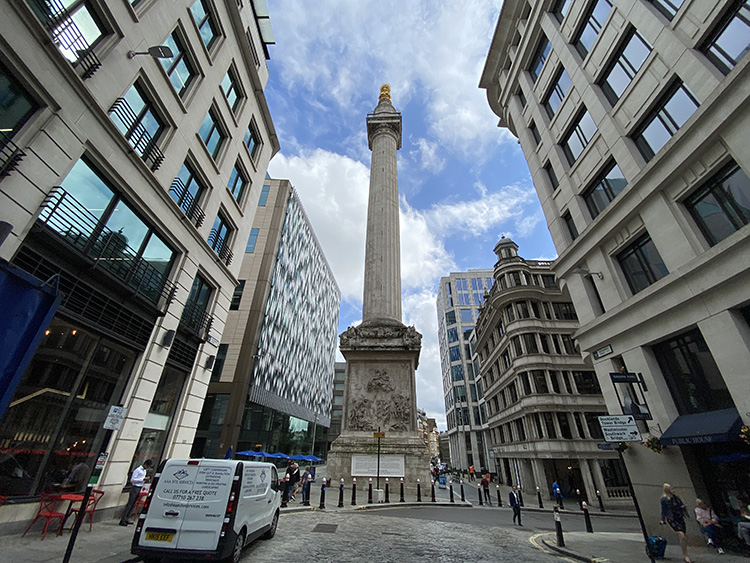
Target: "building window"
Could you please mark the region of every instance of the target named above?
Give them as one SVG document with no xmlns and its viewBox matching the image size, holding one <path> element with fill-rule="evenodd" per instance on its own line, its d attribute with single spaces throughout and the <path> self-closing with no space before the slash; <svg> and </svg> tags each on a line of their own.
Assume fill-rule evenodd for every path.
<svg viewBox="0 0 750 563">
<path fill-rule="evenodd" d="M 678 411 L 681 415 L 698 413 L 735 407 L 725 382 L 699 329 L 693 329 L 667 341 L 653 346 L 652 349 L 668 386 Z"/>
<path fill-rule="evenodd" d="M 671 21 L 675 16 L 677 12 L 682 5 L 685 0 L 649 0 L 667 19 Z"/>
<path fill-rule="evenodd" d="M 460 346 L 452 346 L 450 347 L 449 348 L 449 357 L 451 362 L 460 361 L 461 361 Z"/>
<path fill-rule="evenodd" d="M 522 106 L 522 108 L 525 108 L 527 104 L 527 101 L 520 87 L 517 91 L 517 96 L 518 96 Z"/>
<path fill-rule="evenodd" d="M 616 257 L 631 290 L 635 294 L 651 285 L 669 273 L 655 246 L 647 232 L 640 237 Z"/>
<path fill-rule="evenodd" d="M 258 134 L 254 125 L 251 123 L 244 135 L 243 143 L 244 143 L 252 159 L 256 158 L 260 148 L 260 142 Z"/>
<path fill-rule="evenodd" d="M 550 289 L 556 289 L 557 285 L 555 281 L 555 276 L 551 274 L 542 274 L 541 277 L 543 287 Z"/>
<path fill-rule="evenodd" d="M 228 265 L 232 259 L 231 242 L 233 230 L 229 222 L 222 213 L 218 213 L 213 226 L 208 238 L 208 243 L 217 255 Z"/>
<path fill-rule="evenodd" d="M 544 422 L 547 435 L 548 439 L 557 439 L 557 433 L 556 428 L 554 422 L 553 413 L 549 412 L 543 412 L 542 415 Z"/>
<path fill-rule="evenodd" d="M 239 280 L 239 284 L 235 287 L 230 305 L 229 310 L 238 310 L 240 305 L 245 286 L 246 280 Z"/>
<path fill-rule="evenodd" d="M 209 8 L 207 0 L 197 0 L 190 9 L 193 19 L 199 31 L 202 40 L 205 46 L 210 49 L 217 38 L 219 34 L 219 30 L 215 16 Z"/>
<path fill-rule="evenodd" d="M 617 52 L 613 61 L 600 83 L 601 88 L 609 101 L 614 106 L 627 88 L 651 52 L 652 48 L 648 43 L 638 32 L 633 29 L 626 36 L 624 42 Z"/>
<path fill-rule="evenodd" d="M 623 174 L 616 163 L 612 162 L 595 183 L 584 192 L 583 197 L 585 201 L 592 218 L 596 218 L 623 189 L 627 184 Z"/>
<path fill-rule="evenodd" d="M 532 81 L 536 81 L 546 60 L 551 48 L 551 46 L 547 38 L 543 36 L 538 45 L 528 69 L 532 77 Z"/>
<path fill-rule="evenodd" d="M 221 84 L 221 89 L 232 111 L 235 113 L 243 98 L 242 90 L 241 90 L 235 69 L 230 66 Z"/>
<path fill-rule="evenodd" d="M 733 6 L 719 24 L 716 29 L 711 35 L 702 50 L 724 74 L 729 73 L 750 48 L 750 0 L 740 0 L 734 2 Z"/>
<path fill-rule="evenodd" d="M 738 165 L 733 161 L 706 182 L 685 200 L 686 207 L 711 246 L 716 244 L 732 234 L 750 222 L 750 180 Z"/>
<path fill-rule="evenodd" d="M 535 354 L 539 353 L 539 349 L 537 344 L 536 337 L 534 333 L 529 333 L 527 334 L 523 334 L 522 337 L 525 349 L 527 354 Z"/>
<path fill-rule="evenodd" d="M 551 185 L 555 191 L 559 186 L 559 182 L 551 162 L 547 162 L 547 163 L 544 167 Z"/>
<path fill-rule="evenodd" d="M 447 338 L 449 343 L 458 342 L 459 338 L 458 333 L 458 331 L 456 327 L 452 327 L 447 330 Z"/>
<path fill-rule="evenodd" d="M 538 129 L 533 120 L 529 125 L 529 129 L 536 146 L 538 146 L 541 141 L 541 137 Z"/>
<path fill-rule="evenodd" d="M 556 413 L 561 433 L 561 437 L 564 439 L 572 439 L 573 437 L 571 428 L 569 422 L 568 413 L 562 412 L 558 412 Z"/>
<path fill-rule="evenodd" d="M 222 373 L 226 358 L 228 349 L 228 344 L 220 344 L 218 348 L 215 360 L 210 379 L 212 381 L 219 381 Z"/>
<path fill-rule="evenodd" d="M 569 164 L 573 165 L 597 131 L 597 127 L 590 114 L 585 108 L 570 131 L 564 138 L 562 142 L 562 148 L 568 160 Z"/>
<path fill-rule="evenodd" d="M 213 288 L 202 275 L 197 274 L 191 287 L 181 318 L 181 324 L 196 334 L 202 334 L 207 332 L 210 326 L 212 320 L 208 314 L 208 312 L 213 292 Z"/>
<path fill-rule="evenodd" d="M 572 240 L 575 240 L 579 235 L 576 227 L 570 212 L 568 211 L 561 216 L 566 225 Z"/>
<path fill-rule="evenodd" d="M 454 382 L 459 381 L 463 381 L 464 379 L 463 367 L 460 364 L 458 365 L 451 366 L 452 379 Z"/>
<path fill-rule="evenodd" d="M 261 193 L 259 197 L 258 206 L 261 207 L 265 207 L 267 203 L 268 193 L 269 195 L 270 185 L 265 183 L 262 187 Z"/>
<path fill-rule="evenodd" d="M 446 325 L 449 326 L 457 323 L 455 311 L 449 311 L 445 313 L 446 321 Z"/>
<path fill-rule="evenodd" d="M 571 3 L 571 0 L 557 0 L 554 5 L 552 11 L 558 21 L 562 22 L 567 13 Z"/>
<path fill-rule="evenodd" d="M 570 77 L 565 69 L 561 67 L 551 89 L 543 101 L 544 106 L 550 119 L 552 119 L 557 111 L 570 88 L 572 84 Z"/>
<path fill-rule="evenodd" d="M 595 373 L 590 371 L 573 371 L 572 374 L 573 380 L 576 386 L 578 394 L 585 395 L 601 394 L 601 390 Z"/>
<path fill-rule="evenodd" d="M 461 323 L 472 324 L 474 322 L 472 310 L 470 309 L 460 309 L 460 313 Z"/>
<path fill-rule="evenodd" d="M 249 179 L 248 179 L 238 160 L 231 173 L 227 187 L 235 200 L 239 203 L 243 196 L 249 183 Z"/>
<path fill-rule="evenodd" d="M 197 228 L 202 225 L 205 214 L 198 203 L 202 198 L 205 191 L 203 184 L 198 180 L 191 167 L 188 163 L 184 163 L 181 168 L 170 189 L 169 193 L 172 198 Z"/>
<path fill-rule="evenodd" d="M 679 79 L 665 94 L 657 106 L 647 117 L 644 122 L 636 131 L 633 138 L 644 159 L 648 161 L 664 146 L 677 131 L 692 115 L 699 106 L 699 102 L 695 96 Z"/>
<path fill-rule="evenodd" d="M 227 136 L 221 125 L 214 108 L 212 107 L 207 114 L 199 130 L 199 134 L 211 156 L 216 159 L 222 147 Z"/>
<path fill-rule="evenodd" d="M 612 6 L 610 0 L 596 0 L 591 9 L 584 23 L 576 35 L 573 43 L 580 55 L 585 58 L 588 53 L 591 49 L 611 10 Z"/>
<path fill-rule="evenodd" d="M 183 41 L 179 36 L 176 30 L 166 39 L 165 44 L 172 50 L 173 56 L 170 58 L 159 58 L 160 62 L 168 76 L 173 87 L 180 97 L 184 95 L 196 74 L 193 66 L 186 55 L 186 51 L 183 45 Z"/>
<path fill-rule="evenodd" d="M 605 414 L 606 413 L 592 412 L 585 412 L 584 417 L 590 435 L 592 439 L 596 439 L 600 440 L 603 439 L 603 435 L 599 421 L 598 416 Z"/>
<path fill-rule="evenodd" d="M 255 249 L 259 232 L 259 228 L 252 228 L 249 236 L 245 251 L 247 253 L 253 253 Z"/>
<path fill-rule="evenodd" d="M 577 315 L 573 303 L 569 302 L 553 302 L 552 306 L 557 320 L 577 320 Z"/>
<path fill-rule="evenodd" d="M 109 113 L 112 121 L 128 141 L 135 151 L 144 161 L 151 162 L 153 170 L 159 167 L 163 159 L 163 155 L 156 145 L 165 127 L 164 122 L 156 110 L 154 104 L 146 94 L 144 88 L 136 82 L 125 94 L 122 98 L 118 98 L 110 109 Z"/>
<path fill-rule="evenodd" d="M 7 142 L 19 131 L 29 118 L 39 107 L 35 100 L 30 96 L 23 86 L 16 81 L 13 74 L 0 63 L 0 149 L 4 148 Z"/>
<path fill-rule="evenodd" d="M 547 383 L 546 376 L 544 370 L 533 370 L 532 375 L 534 382 L 536 393 L 543 394 L 549 393 L 549 389 Z"/>
</svg>

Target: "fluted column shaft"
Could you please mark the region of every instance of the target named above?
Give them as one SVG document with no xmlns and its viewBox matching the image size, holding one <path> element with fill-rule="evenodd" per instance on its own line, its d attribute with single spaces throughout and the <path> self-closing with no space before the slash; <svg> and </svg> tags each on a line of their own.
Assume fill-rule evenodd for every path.
<svg viewBox="0 0 750 563">
<path fill-rule="evenodd" d="M 401 323 L 402 315 L 401 303 L 399 203 L 397 168 L 397 150 L 400 146 L 400 132 L 401 116 L 394 111 L 382 114 L 368 118 L 368 130 L 372 152 L 370 178 L 366 241 L 363 310 L 363 322 L 394 322 Z"/>
</svg>

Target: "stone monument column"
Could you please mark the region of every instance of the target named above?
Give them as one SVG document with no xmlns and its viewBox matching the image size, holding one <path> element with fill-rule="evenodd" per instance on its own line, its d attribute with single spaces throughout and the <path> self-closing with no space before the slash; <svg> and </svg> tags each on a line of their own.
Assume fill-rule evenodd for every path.
<svg viewBox="0 0 750 563">
<path fill-rule="evenodd" d="M 416 480 L 420 478 L 424 493 L 429 491 L 429 447 L 418 437 L 415 374 L 421 349 L 421 335 L 412 327 L 405 326 L 401 319 L 400 248 L 397 162 L 396 152 L 401 146 L 401 115 L 392 106 L 389 85 L 382 85 L 377 107 L 367 118 L 368 143 L 372 153 L 368 209 L 363 305 L 363 322 L 340 335 L 340 349 L 347 362 L 347 371 L 341 432 L 329 451 L 327 473 L 334 482 L 343 477 L 348 484 L 354 476 L 363 484 L 371 477 L 376 483 L 378 458 L 378 439 L 373 435 L 381 432 L 379 463 L 382 489 L 385 477 L 389 477 L 395 491 L 402 476 L 407 495 L 416 495 Z"/>
</svg>

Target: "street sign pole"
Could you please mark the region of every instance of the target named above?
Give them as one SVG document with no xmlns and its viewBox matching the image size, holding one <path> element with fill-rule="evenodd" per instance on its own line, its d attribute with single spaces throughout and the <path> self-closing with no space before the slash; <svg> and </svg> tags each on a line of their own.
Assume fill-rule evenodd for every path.
<svg viewBox="0 0 750 563">
<path fill-rule="evenodd" d="M 376 489 L 380 489 L 379 485 L 380 471 L 380 459 L 381 443 L 381 439 L 385 437 L 385 433 L 380 431 L 380 427 L 378 427 L 378 432 L 373 433 L 373 436 L 377 438 L 378 442 L 377 462 L 376 483 Z"/>
<path fill-rule="evenodd" d="M 89 499 L 102 471 L 104 462 L 108 456 L 107 450 L 113 431 L 119 429 L 124 419 L 127 409 L 121 406 L 111 406 L 106 420 L 103 425 L 105 432 L 95 464 L 88 481 L 79 510 L 75 519 L 71 534 L 62 563 L 69 563 L 80 528 L 86 513 L 86 509 Z"/>
</svg>

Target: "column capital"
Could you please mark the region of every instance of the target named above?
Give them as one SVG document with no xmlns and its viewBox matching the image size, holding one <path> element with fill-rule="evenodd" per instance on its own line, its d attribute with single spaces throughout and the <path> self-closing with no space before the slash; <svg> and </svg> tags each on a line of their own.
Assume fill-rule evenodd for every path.
<svg viewBox="0 0 750 563">
<path fill-rule="evenodd" d="M 402 118 L 400 112 L 384 112 L 382 113 L 374 113 L 368 114 L 367 119 L 368 149 L 372 150 L 373 141 L 376 136 L 380 134 L 390 134 L 394 136 L 396 141 L 396 150 L 400 149 L 402 145 Z"/>
</svg>

